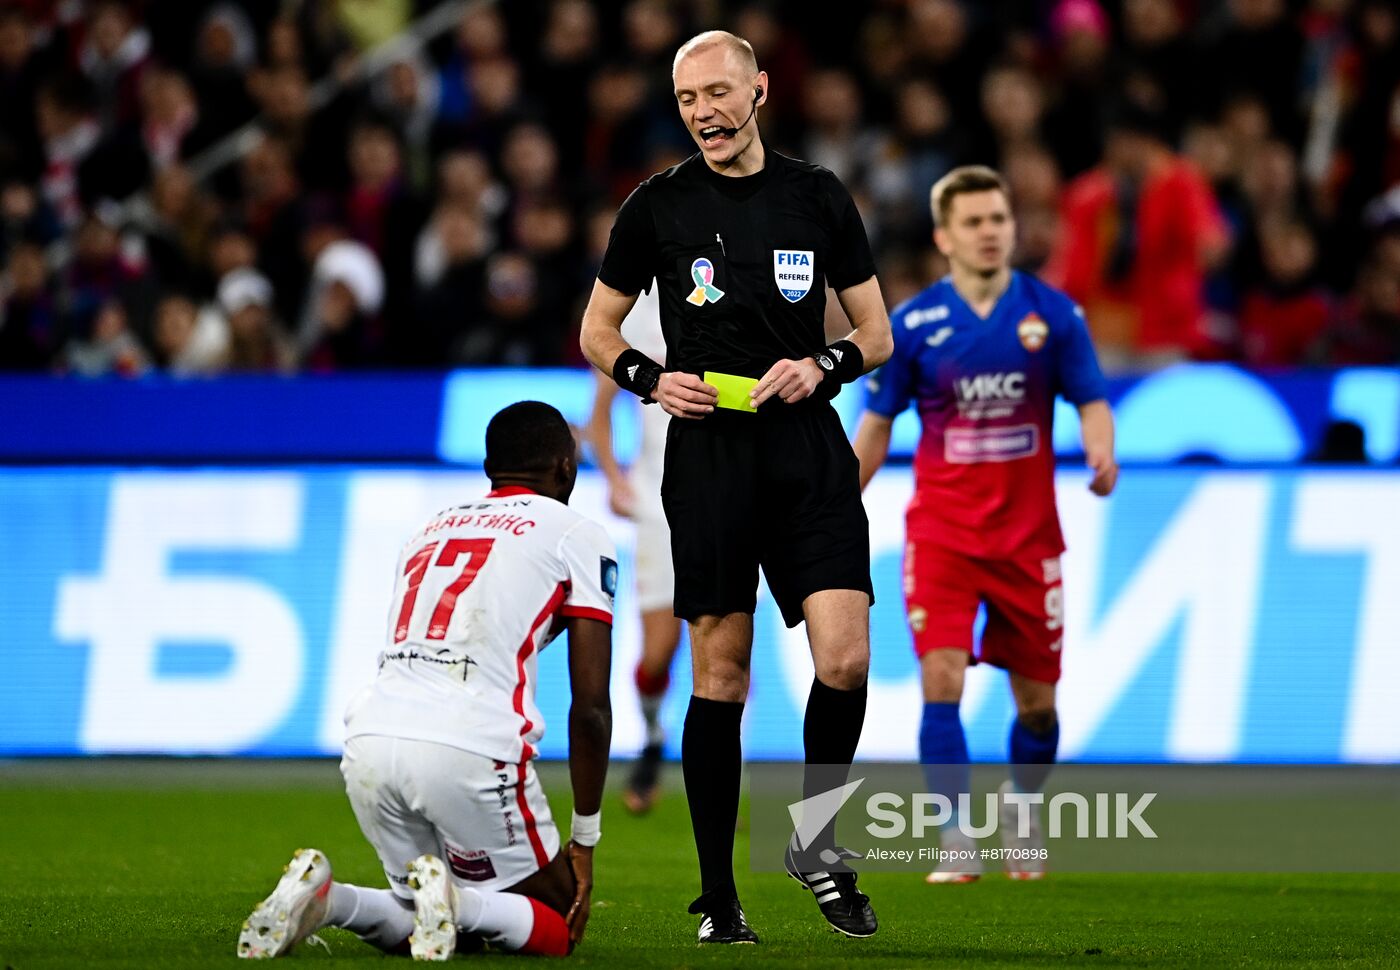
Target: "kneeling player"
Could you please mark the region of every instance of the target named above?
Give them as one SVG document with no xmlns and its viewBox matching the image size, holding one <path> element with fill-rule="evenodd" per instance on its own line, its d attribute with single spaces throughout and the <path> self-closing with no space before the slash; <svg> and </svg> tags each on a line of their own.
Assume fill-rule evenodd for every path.
<svg viewBox="0 0 1400 970">
<path fill-rule="evenodd" d="M 272 894 L 255 909 L 239 933 L 239 957 L 278 957 L 325 925 L 348 929 L 385 951 L 438 961 L 453 955 L 461 932 L 511 951 L 564 956 L 582 938 L 589 914 L 593 859 L 611 732 L 609 693 L 612 605 L 617 579 L 615 551 L 603 528 L 566 507 L 576 476 L 575 440 L 560 413 L 544 403 L 524 402 L 503 409 L 488 425 L 486 468 L 493 488 L 485 497 L 437 514 L 406 544 L 398 564 L 388 639 L 376 680 L 346 710 L 347 738 L 341 768 L 357 821 L 379 856 L 392 888 L 374 889 L 334 882 L 326 855 L 315 849 L 298 850 Z M 572 840 L 564 850 L 533 765 L 545 724 L 534 702 L 537 653 L 563 628 L 568 628 L 571 690 L 570 759 L 574 801 Z"/>
</svg>

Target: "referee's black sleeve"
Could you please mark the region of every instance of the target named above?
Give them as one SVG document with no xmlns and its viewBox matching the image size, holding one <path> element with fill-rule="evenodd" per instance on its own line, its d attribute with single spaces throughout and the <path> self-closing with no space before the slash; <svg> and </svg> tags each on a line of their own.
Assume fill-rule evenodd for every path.
<svg viewBox="0 0 1400 970">
<path fill-rule="evenodd" d="M 647 193 L 647 183 L 642 183 L 628 197 L 618 211 L 598 275 L 600 281 L 613 289 L 626 294 L 635 294 L 649 288 L 656 274 L 655 257 L 658 250 L 655 228 Z"/>
<path fill-rule="evenodd" d="M 838 292 L 866 281 L 876 275 L 876 266 L 860 214 L 848 190 L 833 174 L 826 178 L 828 202 L 832 210 L 833 239 L 832 252 L 826 268 L 827 283 Z"/>
</svg>

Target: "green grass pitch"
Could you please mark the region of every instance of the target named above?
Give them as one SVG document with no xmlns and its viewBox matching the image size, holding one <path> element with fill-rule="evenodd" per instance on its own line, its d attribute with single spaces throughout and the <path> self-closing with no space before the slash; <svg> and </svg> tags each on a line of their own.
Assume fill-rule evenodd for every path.
<svg viewBox="0 0 1400 970">
<path fill-rule="evenodd" d="M 738 838 L 739 884 L 749 918 L 764 942 L 756 947 L 700 949 L 693 943 L 697 920 L 684 912 L 696 889 L 695 863 L 678 767 L 668 766 L 666 795 L 652 816 L 631 819 L 610 796 L 598 858 L 593 921 L 574 962 L 591 967 L 811 966 L 820 967 L 1400 966 L 1400 875 L 1053 875 L 1041 883 L 1016 883 L 994 874 L 973 885 L 929 887 L 914 875 L 868 874 L 861 879 L 882 921 L 872 940 L 849 940 L 826 930 L 810 897 L 783 875 L 749 872 L 745 832 Z M 242 919 L 271 886 L 295 847 L 314 846 L 328 852 L 338 878 L 377 886 L 384 881 L 373 854 L 357 830 L 333 762 L 203 762 L 116 760 L 0 763 L 0 969 L 234 967 L 234 942 Z M 299 967 L 382 967 L 398 965 L 342 930 L 327 930 L 332 953 L 301 946 L 286 958 Z M 557 764 L 543 769 L 556 817 L 568 818 L 567 780 Z M 521 959 L 490 954 L 461 958 L 493 962 Z"/>
</svg>

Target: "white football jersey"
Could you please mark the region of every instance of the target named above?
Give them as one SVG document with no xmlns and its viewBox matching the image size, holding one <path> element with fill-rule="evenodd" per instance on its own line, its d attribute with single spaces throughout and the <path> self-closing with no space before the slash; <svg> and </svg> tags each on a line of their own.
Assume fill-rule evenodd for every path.
<svg viewBox="0 0 1400 970">
<path fill-rule="evenodd" d="M 633 481 L 642 494 L 639 498 L 652 499 L 659 513 L 659 491 L 664 465 L 664 453 L 670 416 L 657 404 L 641 406 L 640 434 L 639 447 L 633 463 Z M 658 287 L 654 281 L 651 290 L 642 292 L 621 326 L 622 336 L 631 346 L 664 366 L 667 356 L 667 348 L 660 321 L 660 304 Z"/>
<path fill-rule="evenodd" d="M 660 320 L 660 303 L 658 285 L 654 280 L 651 289 L 640 292 L 634 305 L 622 322 L 620 332 L 629 345 L 661 364 L 666 363 L 667 347 Z"/>
<path fill-rule="evenodd" d="M 389 618 L 388 641 L 376 680 L 352 701 L 346 712 L 347 736 L 382 735 L 442 743 L 501 761 L 522 764 L 535 756 L 545 725 L 535 702 L 537 654 L 562 630 L 564 617 L 588 617 L 611 623 L 618 568 L 614 546 L 604 528 L 561 503 L 519 487 L 495 490 L 482 499 L 438 513 L 405 546 L 399 560 Z"/>
</svg>

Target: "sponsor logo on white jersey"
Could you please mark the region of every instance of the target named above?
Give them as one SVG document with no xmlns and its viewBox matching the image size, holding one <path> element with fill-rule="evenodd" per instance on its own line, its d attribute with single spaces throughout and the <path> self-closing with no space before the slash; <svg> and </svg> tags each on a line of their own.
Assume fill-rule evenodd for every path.
<svg viewBox="0 0 1400 970">
<path fill-rule="evenodd" d="M 1023 371 L 983 373 L 970 377 L 958 377 L 956 388 L 958 400 L 965 403 L 993 401 L 1020 401 L 1025 399 L 1025 384 L 1026 376 Z"/>
<path fill-rule="evenodd" d="M 773 271 L 776 284 L 780 292 L 789 303 L 796 303 L 810 291 L 814 279 L 813 251 L 775 250 L 773 252 Z"/>
<path fill-rule="evenodd" d="M 949 309 L 945 304 L 925 309 L 912 311 L 904 315 L 904 326 L 908 329 L 914 329 L 925 324 L 937 322 L 946 319 L 949 315 Z"/>
</svg>

